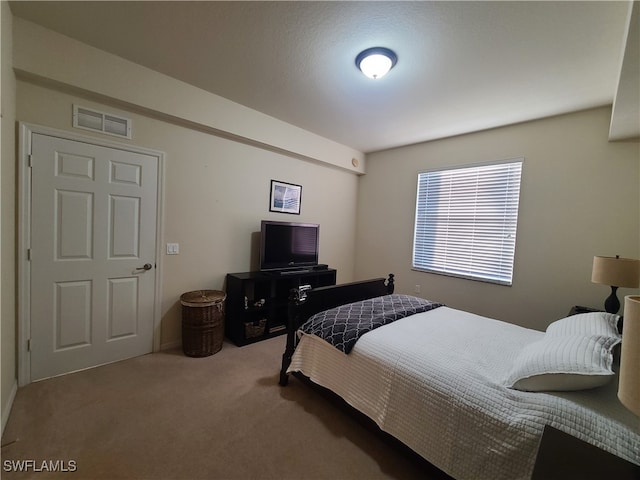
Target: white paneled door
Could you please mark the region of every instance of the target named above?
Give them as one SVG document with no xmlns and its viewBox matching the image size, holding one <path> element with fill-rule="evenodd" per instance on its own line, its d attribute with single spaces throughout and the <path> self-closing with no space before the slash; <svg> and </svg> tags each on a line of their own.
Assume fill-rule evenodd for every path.
<svg viewBox="0 0 640 480">
<path fill-rule="evenodd" d="M 30 352 L 31 380 L 36 380 L 148 353 L 153 349 L 158 168 L 158 157 L 41 134 L 33 134 L 31 150 L 31 181 L 30 311 L 31 315 Z"/>
</svg>

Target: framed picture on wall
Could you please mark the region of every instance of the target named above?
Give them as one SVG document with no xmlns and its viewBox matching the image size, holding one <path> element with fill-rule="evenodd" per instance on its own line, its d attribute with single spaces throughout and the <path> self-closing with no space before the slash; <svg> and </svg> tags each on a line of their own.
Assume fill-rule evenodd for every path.
<svg viewBox="0 0 640 480">
<path fill-rule="evenodd" d="M 275 180 L 271 180 L 270 205 L 269 210 L 275 212 L 294 214 L 300 214 L 302 186 Z"/>
</svg>

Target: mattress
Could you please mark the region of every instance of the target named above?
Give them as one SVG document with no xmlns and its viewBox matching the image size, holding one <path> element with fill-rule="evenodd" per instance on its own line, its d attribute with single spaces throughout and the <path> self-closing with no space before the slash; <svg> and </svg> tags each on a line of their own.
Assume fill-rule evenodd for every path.
<svg viewBox="0 0 640 480">
<path fill-rule="evenodd" d="M 367 333 L 359 339 L 349 355 L 343 353 L 315 335 L 302 334 L 287 372 L 300 372 L 316 383 L 333 391 L 354 407 L 374 420 L 382 430 L 394 436 L 440 469 L 457 479 L 530 479 L 544 426 L 549 425 L 634 463 L 640 464 L 640 419 L 624 408 L 616 398 L 617 378 L 602 388 L 573 392 L 530 393 L 507 388 L 504 384 L 514 360 L 523 347 L 542 338 L 544 333 L 446 307 L 439 308 L 405 318 Z"/>
</svg>

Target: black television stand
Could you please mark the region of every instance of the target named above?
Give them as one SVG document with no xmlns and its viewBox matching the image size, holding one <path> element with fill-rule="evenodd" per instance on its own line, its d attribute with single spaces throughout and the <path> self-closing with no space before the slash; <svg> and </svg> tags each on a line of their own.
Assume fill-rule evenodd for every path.
<svg viewBox="0 0 640 480">
<path fill-rule="evenodd" d="M 289 298 L 291 290 L 307 284 L 312 288 L 336 285 L 336 269 L 325 268 L 319 269 L 309 268 L 274 271 L 258 271 L 227 274 L 226 279 L 225 330 L 226 336 L 239 346 L 262 340 L 286 333 L 286 328 Z"/>
<path fill-rule="evenodd" d="M 308 273 L 314 271 L 310 269 L 296 269 L 294 270 L 285 270 L 279 271 L 278 270 L 277 275 L 294 275 L 302 273 Z"/>
</svg>

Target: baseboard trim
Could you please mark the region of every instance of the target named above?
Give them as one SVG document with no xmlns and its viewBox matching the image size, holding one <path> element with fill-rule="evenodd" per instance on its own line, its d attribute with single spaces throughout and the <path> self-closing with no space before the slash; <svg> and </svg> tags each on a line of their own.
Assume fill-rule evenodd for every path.
<svg viewBox="0 0 640 480">
<path fill-rule="evenodd" d="M 160 349 L 160 351 L 173 350 L 171 349 L 181 348 L 182 344 L 183 343 L 180 340 L 174 341 L 161 344 Z"/>
<path fill-rule="evenodd" d="M 3 436 L 6 425 L 8 421 L 17 391 L 18 387 L 17 379 L 14 379 L 13 385 L 8 399 L 7 404 L 2 406 L 1 431 L 1 433 Z"/>
</svg>

